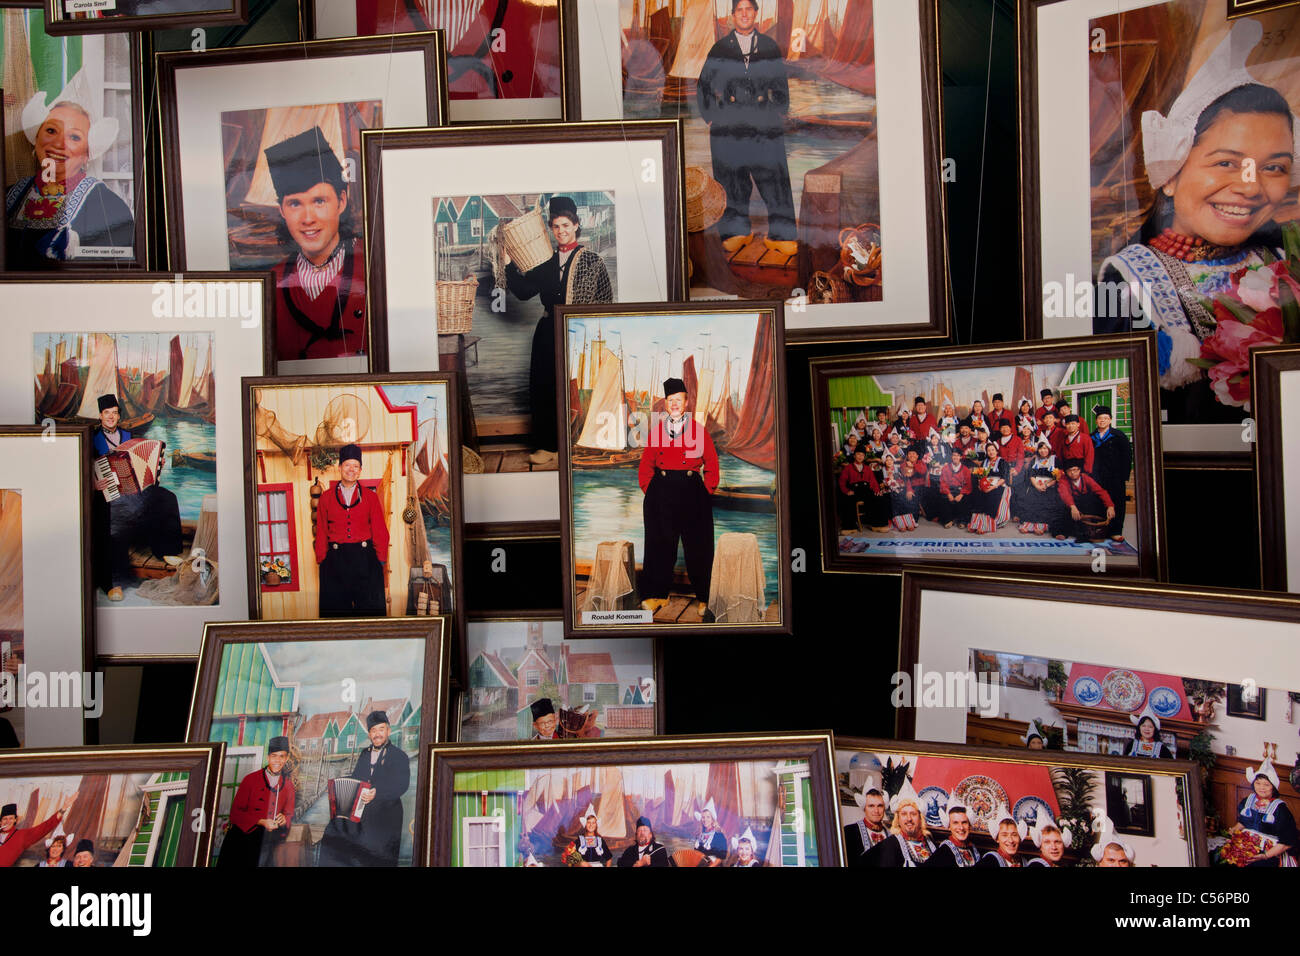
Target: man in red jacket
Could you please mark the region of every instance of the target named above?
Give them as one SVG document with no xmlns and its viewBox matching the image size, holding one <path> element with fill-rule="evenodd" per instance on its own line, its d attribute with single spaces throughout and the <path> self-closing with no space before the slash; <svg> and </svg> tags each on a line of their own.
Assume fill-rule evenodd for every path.
<svg viewBox="0 0 1300 956">
<path fill-rule="evenodd" d="M 644 554 L 640 585 L 643 610 L 656 611 L 667 602 L 677 556 L 678 540 L 682 542 L 688 576 L 702 615 L 707 611 L 714 551 L 712 496 L 720 481 L 718 456 L 708 431 L 686 411 L 687 386 L 681 378 L 670 378 L 664 382 L 666 414 L 654 420 L 639 466 L 638 479 L 643 492 Z"/>
<path fill-rule="evenodd" d="M 364 354 L 366 350 L 364 254 L 349 224 L 348 193 L 342 166 L 319 126 L 273 145 L 264 151 L 283 221 L 282 240 L 292 251 L 286 260 L 274 268 L 277 359 L 295 360 Z"/>
<path fill-rule="evenodd" d="M 1090 434 L 1082 429 L 1080 417 L 1071 413 L 1064 418 L 1065 433 L 1061 443 L 1060 456 L 1067 460 L 1077 459 L 1081 461 L 1084 474 L 1091 475 L 1093 470 L 1094 447 Z"/>
<path fill-rule="evenodd" d="M 295 806 L 295 788 L 286 767 L 289 755 L 289 742 L 287 736 L 275 736 L 267 743 L 267 766 L 245 776 L 239 786 L 231 806 L 230 823 L 218 860 L 220 866 L 253 867 L 274 865 L 274 849 L 286 838 L 293 818 Z"/>
<path fill-rule="evenodd" d="M 62 819 L 66 816 L 75 800 L 75 796 L 64 807 L 58 810 L 46 820 L 36 826 L 25 829 L 16 829 L 18 819 L 17 804 L 9 803 L 0 808 L 0 867 L 13 867 L 27 848 L 53 831 Z"/>
<path fill-rule="evenodd" d="M 1078 458 L 1066 460 L 1064 464 L 1066 480 L 1056 483 L 1062 501 L 1069 511 L 1071 531 L 1076 540 L 1089 540 L 1092 529 L 1081 521 L 1084 515 L 1098 516 L 1097 512 L 1104 507 L 1106 520 L 1110 522 L 1115 516 L 1114 500 L 1093 478 L 1083 472 L 1083 462 Z M 1067 536 L 1059 533 L 1055 538 L 1062 540 Z"/>
<path fill-rule="evenodd" d="M 315 551 L 319 566 L 320 617 L 385 616 L 387 611 L 385 596 L 385 563 L 388 555 L 389 537 L 386 519 L 376 492 L 360 484 L 361 451 L 358 445 L 348 444 L 340 450 L 340 481 L 334 483 L 319 499 Z"/>
</svg>

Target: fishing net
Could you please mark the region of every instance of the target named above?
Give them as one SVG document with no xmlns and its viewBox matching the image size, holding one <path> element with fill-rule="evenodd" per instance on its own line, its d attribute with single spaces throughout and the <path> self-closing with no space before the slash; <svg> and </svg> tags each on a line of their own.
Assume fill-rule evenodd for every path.
<svg viewBox="0 0 1300 956">
<path fill-rule="evenodd" d="M 762 620 L 766 607 L 764 590 L 765 584 L 761 553 L 756 535 L 749 533 L 725 533 L 718 540 L 713 563 L 709 607 L 717 623 L 754 623 Z"/>
</svg>

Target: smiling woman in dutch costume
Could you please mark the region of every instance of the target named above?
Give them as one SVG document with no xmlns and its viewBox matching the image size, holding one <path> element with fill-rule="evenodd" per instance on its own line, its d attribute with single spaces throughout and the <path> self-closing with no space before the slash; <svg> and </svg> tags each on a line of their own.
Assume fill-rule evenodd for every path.
<svg viewBox="0 0 1300 956">
<path fill-rule="evenodd" d="M 1247 768 L 1245 775 L 1254 792 L 1243 799 L 1239 807 L 1234 832 L 1242 829 L 1258 834 L 1265 849 L 1246 865 L 1262 867 L 1297 867 L 1296 852 L 1300 842 L 1295 819 L 1289 808 L 1279 795 L 1279 778 L 1270 758 L 1266 756 L 1258 768 Z"/>
<path fill-rule="evenodd" d="M 132 257 L 135 231 L 132 212 L 125 201 L 87 170 L 115 143 L 120 125 L 114 117 L 94 117 L 91 110 L 77 101 L 72 90 L 65 90 L 50 106 L 45 93 L 36 93 L 21 112 L 24 132 L 32 144 L 37 174 L 20 179 L 5 195 L 9 268 L 36 269 L 61 260 L 95 258 L 107 260 Z"/>
<path fill-rule="evenodd" d="M 340 477 L 319 500 L 315 554 L 320 567 L 319 582 L 320 617 L 382 616 L 386 614 L 385 585 L 385 564 L 388 554 L 389 536 L 382 506 L 375 492 L 359 483 L 362 454 L 359 445 L 349 444 L 340 449 Z"/>
<path fill-rule="evenodd" d="M 1296 164 L 1298 125 L 1287 101 L 1276 89 L 1258 83 L 1246 68 L 1245 61 L 1261 40 L 1262 26 L 1248 18 L 1235 25 L 1165 114 L 1146 110 L 1141 119 L 1146 174 L 1157 197 L 1151 214 L 1136 241 L 1101 263 L 1094 333 L 1128 331 L 1146 310 L 1157 331 L 1162 404 L 1176 422 L 1239 421 L 1240 412 L 1215 402 L 1215 393 L 1226 398 L 1230 384 L 1222 373 L 1208 375 L 1197 365 L 1203 341 L 1216 333 L 1216 319 L 1205 297 L 1228 291 L 1235 271 L 1264 264 L 1280 254 L 1280 235 L 1274 216 L 1300 178 Z M 1224 322 L 1220 332 L 1223 347 L 1242 354 L 1265 335 L 1242 323 Z M 1124 283 L 1120 297 L 1109 297 L 1107 283 Z M 1141 288 L 1142 303 L 1135 303 L 1129 291 Z"/>
<path fill-rule="evenodd" d="M 1126 756 L 1140 756 L 1173 759 L 1174 755 L 1171 749 L 1159 738 L 1160 730 L 1159 718 L 1149 705 L 1138 715 L 1130 715 L 1130 720 L 1135 726 L 1134 738 L 1126 752 Z"/>
</svg>

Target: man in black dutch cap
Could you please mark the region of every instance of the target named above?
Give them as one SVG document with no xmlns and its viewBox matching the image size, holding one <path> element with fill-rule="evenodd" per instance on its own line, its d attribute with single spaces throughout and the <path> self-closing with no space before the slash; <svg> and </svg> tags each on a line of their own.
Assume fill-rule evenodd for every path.
<svg viewBox="0 0 1300 956">
<path fill-rule="evenodd" d="M 75 800 L 75 796 L 64 806 L 58 809 L 43 822 L 35 826 L 19 830 L 16 825 L 18 821 L 18 809 L 15 803 L 4 804 L 0 811 L 0 868 L 14 866 L 27 848 L 53 831 L 66 816 Z"/>
<path fill-rule="evenodd" d="M 1126 487 L 1133 463 L 1132 445 L 1128 437 L 1113 425 L 1112 409 L 1104 404 L 1093 407 L 1096 424 L 1096 428 L 1091 437 L 1094 450 L 1092 476 L 1107 493 L 1114 504 L 1115 515 L 1107 524 L 1106 533 L 1112 540 L 1123 541 L 1127 494 Z"/>
<path fill-rule="evenodd" d="M 327 358 L 366 353 L 365 300 L 365 263 L 347 217 L 349 201 L 343 168 L 319 126 L 267 148 L 264 153 L 279 202 L 284 228 L 280 238 L 286 247 L 291 239 L 297 250 L 275 269 L 277 358 L 284 360 Z"/>
<path fill-rule="evenodd" d="M 673 865 L 665 846 L 655 841 L 652 827 L 649 818 L 642 816 L 636 820 L 636 842 L 624 850 L 617 863 L 617 867 L 668 867 Z"/>
<path fill-rule="evenodd" d="M 268 741 L 266 766 L 245 776 L 240 783 L 231 806 L 230 821 L 217 864 L 224 867 L 253 867 L 274 865 L 275 850 L 287 837 L 295 811 L 295 788 L 286 766 L 289 756 L 289 741 L 287 736 L 275 736 Z"/>
<path fill-rule="evenodd" d="M 359 797 L 365 806 L 360 823 L 338 817 L 330 821 L 321 842 L 319 866 L 397 866 L 405 820 L 401 799 L 410 785 L 409 756 L 389 740 L 390 731 L 388 715 L 382 711 L 372 711 L 367 718 L 367 729 L 371 745 L 362 751 L 350 777 L 369 784 Z"/>
<path fill-rule="evenodd" d="M 713 175 L 727 193 L 726 211 L 717 228 L 725 251 L 736 254 L 752 239 L 753 232 L 749 213 L 751 193 L 756 186 L 768 212 L 768 232 L 763 244 L 783 257 L 797 254 L 797 230 L 784 133 L 790 102 L 788 79 L 782 53 L 778 43 L 757 30 L 758 0 L 731 0 L 733 29 L 711 46 L 696 85 L 701 116 L 709 126 Z"/>
<path fill-rule="evenodd" d="M 319 568 L 319 613 L 322 618 L 356 616 L 384 616 L 387 611 L 385 592 L 386 564 L 389 546 L 389 533 L 382 505 L 375 491 L 361 484 L 362 452 L 357 444 L 347 444 L 339 450 L 339 477 L 318 500 L 317 527 L 314 549 Z"/>
<path fill-rule="evenodd" d="M 541 698 L 532 702 L 530 706 L 534 731 L 532 740 L 546 740 L 558 738 L 558 718 L 552 701 L 548 698 Z"/>
<path fill-rule="evenodd" d="M 576 202 L 570 197 L 558 195 L 550 199 L 548 205 L 548 224 L 556 244 L 556 251 L 550 259 L 524 273 L 512 262 L 507 262 L 505 269 L 506 283 L 512 294 L 522 301 L 538 296 L 544 311 L 534 331 L 531 348 L 529 394 L 532 418 L 532 439 L 536 449 L 529 457 L 533 466 L 554 465 L 559 438 L 557 423 L 556 336 L 554 306 L 564 304 L 608 303 L 613 301 L 612 284 L 603 261 L 598 253 L 578 241 L 582 231 Z"/>
<path fill-rule="evenodd" d="M 77 843 L 72 863 L 74 868 L 85 868 L 94 866 L 94 845 L 92 841 L 88 839 L 82 839 Z"/>
<path fill-rule="evenodd" d="M 712 497 L 720 482 L 719 460 L 711 436 L 686 407 L 687 388 L 682 378 L 669 378 L 663 383 L 667 413 L 654 417 L 638 469 L 638 481 L 643 492 L 644 554 L 640 585 L 643 609 L 655 612 L 667 602 L 680 540 L 683 547 L 687 571 L 702 616 L 707 611 L 715 546 Z"/>
<path fill-rule="evenodd" d="M 92 566 L 97 586 L 103 590 L 111 601 L 123 601 L 123 586 L 135 581 L 130 559 L 130 548 L 137 542 L 147 545 L 155 555 L 173 567 L 181 565 L 183 544 L 178 502 L 174 493 L 156 482 L 135 494 L 122 496 L 110 503 L 99 493 L 92 497 Z M 97 398 L 100 425 L 91 438 L 96 459 L 109 455 L 133 437 L 131 432 L 120 427 L 120 406 L 115 394 L 104 394 Z M 98 478 L 92 471 L 91 481 L 97 493 L 106 490 L 111 482 Z M 160 474 L 165 464 L 165 455 L 160 455 L 157 463 Z"/>
</svg>

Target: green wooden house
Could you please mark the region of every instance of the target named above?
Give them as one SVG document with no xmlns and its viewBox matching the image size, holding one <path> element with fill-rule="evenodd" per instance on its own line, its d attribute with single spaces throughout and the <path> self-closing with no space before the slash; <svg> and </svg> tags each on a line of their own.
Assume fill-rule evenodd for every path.
<svg viewBox="0 0 1300 956">
<path fill-rule="evenodd" d="M 1096 417 L 1092 410 L 1096 405 L 1109 405 L 1113 411 L 1113 426 L 1132 438 L 1132 401 L 1129 364 L 1126 358 L 1079 361 L 1071 364 L 1056 389 L 1060 398 L 1068 402 L 1073 410 L 1086 424 L 1086 430 L 1090 432 L 1096 429 Z"/>
<path fill-rule="evenodd" d="M 212 741 L 223 741 L 230 747 L 264 747 L 273 736 L 291 734 L 300 717 L 299 704 L 300 684 L 280 681 L 262 643 L 230 644 L 225 648 L 213 706 L 213 717 L 209 736 Z"/>
<path fill-rule="evenodd" d="M 891 416 L 896 404 L 894 393 L 880 388 L 874 376 L 868 375 L 835 377 L 828 381 L 828 401 L 836 451 L 843 444 L 858 418 L 864 415 L 869 422 L 874 422 L 877 411 L 884 411 Z"/>
<path fill-rule="evenodd" d="M 776 866 L 818 866 L 817 840 L 815 834 L 809 762 L 788 760 L 778 764 L 773 770 L 778 779 L 780 802 L 766 854 L 766 863 Z"/>
<path fill-rule="evenodd" d="M 522 794 L 527 790 L 526 771 L 522 769 L 457 773 L 453 785 L 453 820 L 452 867 L 501 867 L 522 865 L 526 857 L 518 852 L 523 830 L 518 809 Z"/>
<path fill-rule="evenodd" d="M 128 840 L 129 848 L 126 865 L 136 867 L 188 865 L 189 861 L 178 861 L 178 851 L 184 829 L 190 823 L 185 814 L 186 795 L 189 787 L 188 773 L 181 771 L 171 771 L 152 775 L 141 788 L 142 798 L 140 815 L 135 832 Z"/>
</svg>

